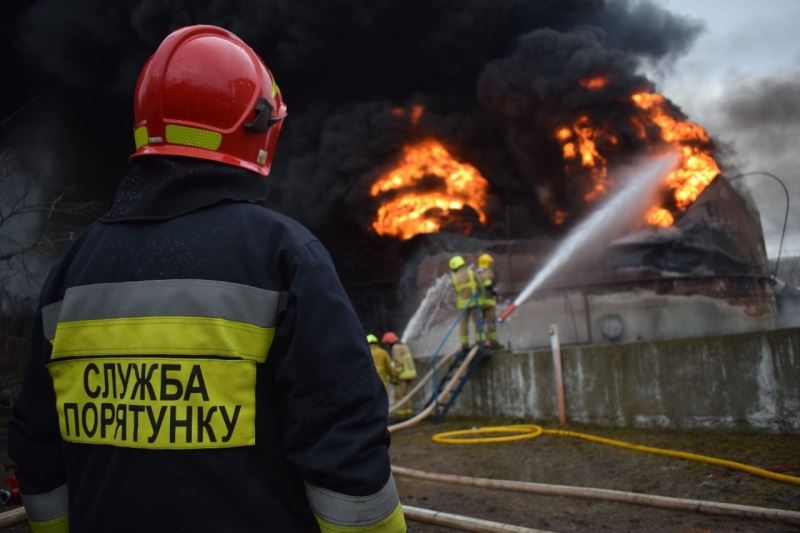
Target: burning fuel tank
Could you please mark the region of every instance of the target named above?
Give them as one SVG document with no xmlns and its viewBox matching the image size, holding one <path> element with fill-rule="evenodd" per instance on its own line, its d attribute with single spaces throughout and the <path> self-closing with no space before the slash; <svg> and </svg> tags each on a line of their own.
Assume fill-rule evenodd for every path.
<svg viewBox="0 0 800 533">
<path fill-rule="evenodd" d="M 601 254 L 565 266 L 553 275 L 532 298 L 524 302 L 499 328 L 501 342 L 516 351 L 548 345 L 548 324 L 556 323 L 564 344 L 608 344 L 739 333 L 776 328 L 778 321 L 776 301 L 758 216 L 724 178 L 715 179 L 669 228 L 648 227 L 630 231 L 607 244 Z M 483 250 L 493 254 L 500 310 L 510 304 L 555 250 L 557 241 L 545 240 L 482 241 L 458 236 L 455 243 L 440 234 L 442 250 L 431 249 L 416 268 L 416 285 L 422 300 L 403 335 L 420 356 L 433 351 L 456 317 L 447 270 L 447 258 L 456 250 L 473 262 Z M 453 334 L 445 350 L 457 349 L 458 341 Z"/>
</svg>

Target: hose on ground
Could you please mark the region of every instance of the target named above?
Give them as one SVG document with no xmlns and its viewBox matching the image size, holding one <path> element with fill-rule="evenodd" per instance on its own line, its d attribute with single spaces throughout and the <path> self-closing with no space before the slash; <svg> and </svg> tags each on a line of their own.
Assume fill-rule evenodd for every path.
<svg viewBox="0 0 800 533">
<path fill-rule="evenodd" d="M 545 531 L 519 526 L 512 525 L 454 514 L 420 508 L 411 506 L 403 505 L 403 511 L 406 519 L 418 522 L 425 523 L 466 531 L 477 533 L 549 533 Z"/>
<path fill-rule="evenodd" d="M 418 381 L 406 395 L 391 406 L 389 410 L 389 414 L 395 411 L 400 407 L 408 403 L 413 396 L 433 377 L 434 373 L 440 370 L 457 352 L 452 352 L 454 353 L 447 354 L 440 358 L 438 362 Z"/>
<path fill-rule="evenodd" d="M 528 493 L 549 496 L 570 497 L 638 505 L 678 511 L 696 512 L 713 515 L 762 520 L 781 523 L 800 525 L 800 512 L 787 510 L 701 500 L 696 500 L 589 487 L 571 486 L 464 476 L 429 472 L 392 465 L 392 472 L 397 476 L 458 485 L 462 485 L 489 489 Z"/>
<path fill-rule="evenodd" d="M 389 433 L 392 433 L 410 426 L 417 424 L 431 414 L 436 407 L 441 403 L 445 403 L 449 397 L 450 394 L 467 370 L 472 361 L 478 353 L 480 347 L 476 345 L 472 348 L 454 374 L 441 393 L 435 397 L 433 401 L 422 411 L 410 419 L 388 426 Z"/>
<path fill-rule="evenodd" d="M 669 449 L 640 445 L 618 440 L 573 431 L 553 429 L 544 429 L 540 426 L 532 424 L 521 424 L 519 425 L 495 426 L 438 433 L 433 436 L 433 442 L 445 444 L 473 444 L 510 442 L 536 438 L 543 434 L 556 436 L 576 438 L 644 453 L 673 457 L 719 466 L 747 473 L 751 475 L 794 485 L 800 486 L 800 477 L 773 472 L 759 467 L 715 457 Z M 512 433 L 506 436 L 476 437 L 465 437 L 469 435 L 479 435 L 488 433 Z"/>
</svg>

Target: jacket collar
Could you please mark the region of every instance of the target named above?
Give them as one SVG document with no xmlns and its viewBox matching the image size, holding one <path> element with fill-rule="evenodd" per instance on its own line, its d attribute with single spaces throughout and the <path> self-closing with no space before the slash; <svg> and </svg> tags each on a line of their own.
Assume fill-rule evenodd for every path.
<svg viewBox="0 0 800 533">
<path fill-rule="evenodd" d="M 187 158 L 149 156 L 136 158 L 131 169 L 119 185 L 111 208 L 99 221 L 109 223 L 135 221 L 158 221 L 176 217 L 201 208 L 227 201 L 259 203 L 267 199 L 268 189 L 263 177 L 251 172 L 227 165 Z"/>
</svg>

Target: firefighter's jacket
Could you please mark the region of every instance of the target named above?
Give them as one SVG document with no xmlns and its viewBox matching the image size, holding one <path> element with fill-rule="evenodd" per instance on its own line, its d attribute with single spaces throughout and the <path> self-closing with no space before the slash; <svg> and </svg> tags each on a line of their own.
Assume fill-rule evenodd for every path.
<svg viewBox="0 0 800 533">
<path fill-rule="evenodd" d="M 70 532 L 280 532 L 333 531 L 402 532 L 406 529 L 388 459 L 387 396 L 375 373 L 363 331 L 322 244 L 297 222 L 254 203 L 263 188 L 256 175 L 214 164 L 157 158 L 137 166 L 122 184 L 110 214 L 91 225 L 52 270 L 44 286 L 33 341 L 32 360 L 10 424 L 9 446 L 31 522 L 65 532 L 67 510 Z"/>
<path fill-rule="evenodd" d="M 398 378 L 402 380 L 413 380 L 417 378 L 417 373 L 412 353 L 408 345 L 398 342 L 391 347 L 392 358 L 395 362 L 399 373 Z"/>
<path fill-rule="evenodd" d="M 456 308 L 460 310 L 466 307 L 476 307 L 478 304 L 478 285 L 474 270 L 469 266 L 465 266 L 451 273 L 451 283 L 455 293 L 456 299 Z"/>
<path fill-rule="evenodd" d="M 481 307 L 496 307 L 496 299 L 494 285 L 494 278 L 495 278 L 493 270 L 490 268 L 483 267 L 476 270 L 476 278 L 479 289 L 479 303 Z"/>
<path fill-rule="evenodd" d="M 383 348 L 376 344 L 370 344 L 369 346 L 376 371 L 385 388 L 387 389 L 391 378 L 397 377 L 398 373 L 394 367 L 391 359 L 388 353 Z"/>
</svg>

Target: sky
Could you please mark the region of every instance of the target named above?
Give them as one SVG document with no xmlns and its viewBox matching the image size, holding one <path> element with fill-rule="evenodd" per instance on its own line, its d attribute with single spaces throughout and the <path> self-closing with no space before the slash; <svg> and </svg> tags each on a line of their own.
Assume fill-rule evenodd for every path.
<svg viewBox="0 0 800 533">
<path fill-rule="evenodd" d="M 783 255 L 800 255 L 800 155 L 798 149 L 800 128 L 800 0 L 665 0 L 661 3 L 670 10 L 702 21 L 705 28 L 688 53 L 669 65 L 650 70 L 649 75 L 656 80 L 661 91 L 680 106 L 692 119 L 706 127 L 716 140 L 735 149 L 733 161 L 741 171 L 763 170 L 775 174 L 785 182 L 790 192 L 791 209 Z M 744 180 L 760 210 L 769 257 L 776 256 L 784 215 L 784 194 L 779 185 L 768 178 L 752 177 Z"/>
</svg>

